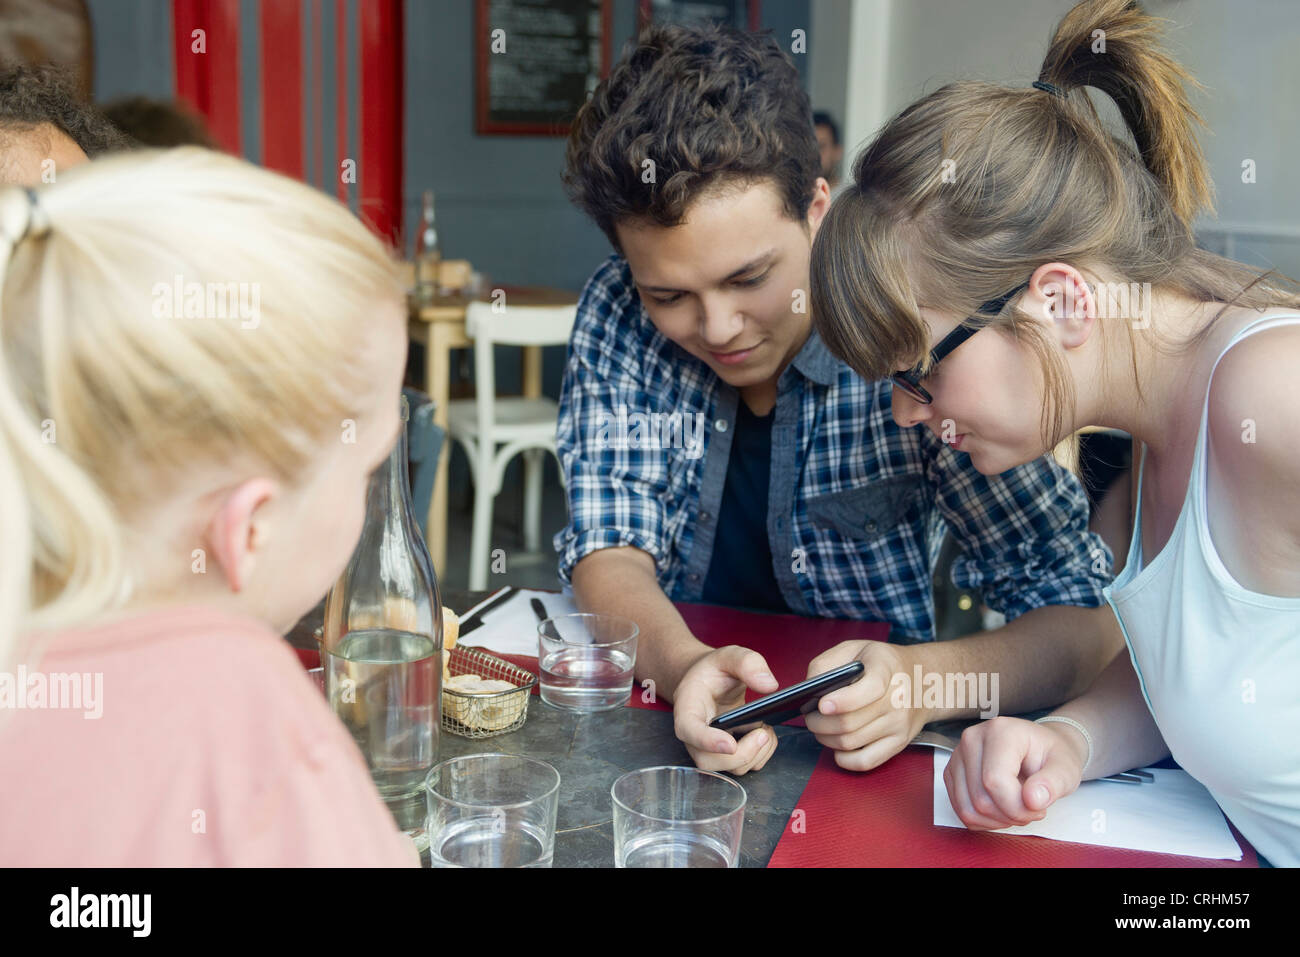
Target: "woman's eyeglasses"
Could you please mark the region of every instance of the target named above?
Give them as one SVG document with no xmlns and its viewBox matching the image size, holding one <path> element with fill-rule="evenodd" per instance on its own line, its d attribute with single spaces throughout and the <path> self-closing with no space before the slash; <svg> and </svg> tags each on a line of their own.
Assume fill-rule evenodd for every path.
<svg viewBox="0 0 1300 957">
<path fill-rule="evenodd" d="M 976 316 L 972 316 L 944 337 L 930 352 L 930 371 L 926 374 L 932 374 L 935 366 L 955 349 L 985 326 L 969 324 Z M 920 370 L 923 366 L 919 364 L 910 370 L 893 374 L 889 377 L 894 385 L 920 404 L 931 404 L 932 398 L 920 383 L 923 376 Z M 982 304 L 976 312 L 983 316 L 1000 314 L 1010 300 L 1026 289 L 1030 285 L 1028 280 L 1010 292 Z"/>
</svg>

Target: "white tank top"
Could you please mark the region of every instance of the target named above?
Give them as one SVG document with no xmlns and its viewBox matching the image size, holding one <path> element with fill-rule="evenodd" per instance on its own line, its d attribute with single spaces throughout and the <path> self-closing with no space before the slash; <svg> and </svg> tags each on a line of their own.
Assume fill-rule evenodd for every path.
<svg viewBox="0 0 1300 957">
<path fill-rule="evenodd" d="M 1211 539 L 1206 494 L 1207 417 L 1209 390 L 1208 384 L 1185 501 L 1167 545 L 1143 568 L 1140 476 L 1135 526 L 1126 566 L 1105 593 L 1120 622 L 1149 709 L 1174 759 L 1209 790 L 1229 819 L 1266 859 L 1276 866 L 1300 866 L 1300 599 L 1266 595 L 1243 588 L 1224 566 Z M 1216 360 L 1214 370 L 1226 352 L 1245 337 L 1272 328 L 1300 323 L 1300 315 L 1262 317 L 1240 329 Z"/>
</svg>

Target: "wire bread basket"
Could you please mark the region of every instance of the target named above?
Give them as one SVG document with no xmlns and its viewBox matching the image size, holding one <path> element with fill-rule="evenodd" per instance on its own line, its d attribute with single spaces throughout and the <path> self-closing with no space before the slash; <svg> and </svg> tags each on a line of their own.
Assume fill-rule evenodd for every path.
<svg viewBox="0 0 1300 957">
<path fill-rule="evenodd" d="M 533 673 L 480 649 L 457 646 L 450 651 L 445 671 L 452 676 L 477 675 L 482 678 L 502 680 L 516 686 L 511 690 L 473 694 L 443 687 L 441 726 L 446 732 L 473 739 L 479 739 L 512 732 L 523 726 L 531 693 L 538 680 Z"/>
</svg>

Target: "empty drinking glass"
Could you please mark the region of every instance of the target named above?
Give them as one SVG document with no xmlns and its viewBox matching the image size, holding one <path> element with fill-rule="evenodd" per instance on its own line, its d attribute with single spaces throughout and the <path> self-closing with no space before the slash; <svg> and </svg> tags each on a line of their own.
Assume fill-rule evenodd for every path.
<svg viewBox="0 0 1300 957">
<path fill-rule="evenodd" d="M 519 755 L 488 753 L 452 758 L 433 767 L 426 778 L 427 826 L 432 867 L 550 867 L 553 855 L 560 776 L 550 764 Z"/>
<path fill-rule="evenodd" d="M 657 767 L 630 772 L 617 779 L 611 789 L 616 867 L 738 867 L 747 793 L 739 783 L 721 774 L 685 767 Z"/>
<path fill-rule="evenodd" d="M 627 704 L 630 699 L 639 630 L 634 622 L 618 616 L 598 614 L 574 614 L 547 619 L 539 624 L 540 695 L 546 703 L 566 710 L 586 712 L 617 708 Z"/>
</svg>

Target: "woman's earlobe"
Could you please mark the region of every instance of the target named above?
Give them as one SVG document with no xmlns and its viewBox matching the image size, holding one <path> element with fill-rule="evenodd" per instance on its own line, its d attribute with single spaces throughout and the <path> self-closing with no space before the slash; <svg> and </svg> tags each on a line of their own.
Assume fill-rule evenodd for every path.
<svg viewBox="0 0 1300 957">
<path fill-rule="evenodd" d="M 1092 331 L 1093 320 L 1086 310 L 1082 310 L 1063 317 L 1058 324 L 1059 333 L 1062 345 L 1068 349 L 1082 347 L 1088 340 Z"/>
</svg>

